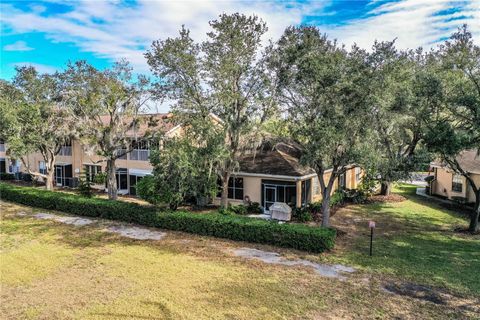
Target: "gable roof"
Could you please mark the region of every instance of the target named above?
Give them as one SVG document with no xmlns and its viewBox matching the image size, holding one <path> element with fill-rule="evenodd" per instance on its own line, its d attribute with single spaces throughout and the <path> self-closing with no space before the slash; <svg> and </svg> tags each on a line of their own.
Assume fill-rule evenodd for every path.
<svg viewBox="0 0 480 320">
<path fill-rule="evenodd" d="M 478 154 L 478 150 L 474 149 L 466 150 L 460 153 L 456 158 L 457 162 L 459 163 L 461 168 L 467 172 L 476 174 L 480 174 L 480 155 Z M 443 163 L 438 161 L 432 163 L 432 166 L 437 167 L 443 167 L 447 166 Z"/>
</svg>

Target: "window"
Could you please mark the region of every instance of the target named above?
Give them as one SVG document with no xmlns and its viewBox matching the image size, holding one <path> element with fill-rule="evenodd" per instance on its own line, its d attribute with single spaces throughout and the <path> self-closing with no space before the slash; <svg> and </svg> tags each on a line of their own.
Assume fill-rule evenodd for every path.
<svg viewBox="0 0 480 320">
<path fill-rule="evenodd" d="M 91 182 L 93 182 L 96 174 L 101 173 L 101 166 L 97 165 L 85 165 L 84 167 L 86 179 Z"/>
<path fill-rule="evenodd" d="M 45 175 L 47 174 L 47 170 L 45 164 L 45 162 L 43 161 L 39 161 L 39 173 L 41 174 L 45 174 Z"/>
<path fill-rule="evenodd" d="M 462 192 L 463 186 L 463 178 L 462 176 L 457 174 L 453 174 L 452 181 L 452 191 L 457 192 Z"/>
<path fill-rule="evenodd" d="M 71 156 L 72 154 L 72 145 L 70 140 L 69 140 L 62 146 L 58 154 L 60 156 Z"/>
<path fill-rule="evenodd" d="M 313 192 L 316 196 L 317 195 L 321 193 L 321 188 L 320 183 L 318 177 L 314 177 L 312 180 L 313 182 Z"/>
<path fill-rule="evenodd" d="M 129 175 L 130 189 L 130 195 L 135 195 L 137 194 L 136 189 L 136 185 L 143 177 L 144 176 Z"/>
<path fill-rule="evenodd" d="M 126 168 L 118 168 L 116 171 L 116 178 L 117 186 L 118 190 L 128 190 L 128 172 Z"/>
<path fill-rule="evenodd" d="M 339 175 L 338 180 L 338 188 L 341 189 L 345 189 L 346 187 L 346 175 L 347 174 L 343 173 Z"/>
<path fill-rule="evenodd" d="M 0 139 L 0 152 L 5 152 L 5 144 L 3 139 Z"/>
<path fill-rule="evenodd" d="M 359 167 L 355 167 L 355 178 L 357 183 L 360 182 L 361 178 L 361 168 Z"/>
<path fill-rule="evenodd" d="M 133 141 L 133 149 L 131 153 L 130 154 L 130 160 L 147 161 L 149 160 L 150 150 L 150 146 L 148 141 L 140 140 L 138 141 Z"/>
<path fill-rule="evenodd" d="M 236 178 L 232 177 L 229 179 L 228 188 L 228 198 L 230 199 L 243 200 L 244 193 L 243 186 L 243 178 Z"/>
</svg>

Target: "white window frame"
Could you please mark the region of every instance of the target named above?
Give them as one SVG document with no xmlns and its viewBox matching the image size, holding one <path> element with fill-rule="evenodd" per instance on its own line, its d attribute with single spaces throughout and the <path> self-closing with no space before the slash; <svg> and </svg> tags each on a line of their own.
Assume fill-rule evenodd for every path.
<svg viewBox="0 0 480 320">
<path fill-rule="evenodd" d="M 44 174 L 46 175 L 47 173 L 46 164 L 45 166 L 45 161 L 39 161 L 39 173 Z"/>
<path fill-rule="evenodd" d="M 361 168 L 359 167 L 355 167 L 355 178 L 357 183 L 360 182 L 361 178 Z"/>
<path fill-rule="evenodd" d="M 455 174 L 455 172 L 452 176 L 452 190 L 453 192 L 462 193 L 463 191 L 463 184 L 464 186 L 463 176 L 459 174 Z"/>
<path fill-rule="evenodd" d="M 85 177 L 88 181 L 93 182 L 95 175 L 98 174 L 102 172 L 102 169 L 100 165 L 86 164 L 84 164 Z"/>
</svg>

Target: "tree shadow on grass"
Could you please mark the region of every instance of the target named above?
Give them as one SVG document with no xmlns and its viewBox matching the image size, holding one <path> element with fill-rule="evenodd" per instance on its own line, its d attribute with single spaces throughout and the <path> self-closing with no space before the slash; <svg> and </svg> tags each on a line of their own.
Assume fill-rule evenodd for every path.
<svg viewBox="0 0 480 320">
<path fill-rule="evenodd" d="M 369 240 L 367 236 L 360 238 L 351 251 L 346 254 L 350 263 L 359 265 L 373 272 L 379 272 L 383 274 L 391 274 L 417 282 L 426 283 L 449 288 L 459 292 L 472 293 L 480 297 L 480 278 L 474 270 L 480 270 L 480 241 L 465 239 L 454 236 L 445 236 L 435 232 L 426 232 L 418 234 L 414 234 L 387 236 L 378 235 L 374 240 L 373 247 L 373 257 L 368 256 Z"/>
</svg>

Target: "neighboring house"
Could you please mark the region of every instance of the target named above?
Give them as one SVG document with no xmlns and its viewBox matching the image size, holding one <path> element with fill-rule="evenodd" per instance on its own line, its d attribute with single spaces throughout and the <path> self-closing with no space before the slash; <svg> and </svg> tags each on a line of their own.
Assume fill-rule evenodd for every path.
<svg viewBox="0 0 480 320">
<path fill-rule="evenodd" d="M 296 146 L 279 142 L 275 147 L 265 148 L 254 153 L 244 155 L 240 161 L 240 169 L 230 178 L 228 194 L 229 204 L 241 204 L 245 201 L 258 202 L 266 211 L 275 202 L 284 202 L 293 207 L 300 207 L 312 202 L 321 200 L 321 190 L 318 178 L 313 169 L 303 166 L 299 163 L 300 151 Z M 336 182 L 333 188 L 332 193 L 339 189 L 355 189 L 363 176 L 360 167 L 352 165 Z M 324 176 L 325 182 L 329 178 L 330 170 Z M 213 202 L 220 204 L 220 195 Z"/>
<path fill-rule="evenodd" d="M 464 176 L 457 174 L 445 164 L 440 162 L 432 162 L 431 166 L 434 170 L 434 178 L 430 183 L 430 192 L 432 195 L 436 195 L 447 198 L 451 200 L 458 200 L 470 203 L 475 203 L 475 195 L 470 184 Z M 468 150 L 461 153 L 456 159 L 462 169 L 468 173 L 478 187 L 480 184 L 480 157 L 478 154 L 477 150 Z"/>
</svg>

